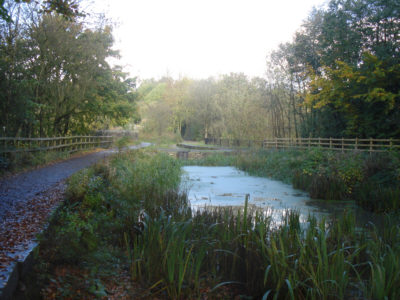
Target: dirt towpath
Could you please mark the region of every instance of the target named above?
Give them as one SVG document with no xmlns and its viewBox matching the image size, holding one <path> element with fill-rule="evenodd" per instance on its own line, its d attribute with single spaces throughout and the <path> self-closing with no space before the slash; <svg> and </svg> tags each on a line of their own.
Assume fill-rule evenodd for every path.
<svg viewBox="0 0 400 300">
<path fill-rule="evenodd" d="M 0 299 L 3 299 L 4 294 L 7 287 L 10 275 L 13 271 L 15 263 L 22 261 L 26 258 L 28 252 L 30 252 L 36 236 L 44 227 L 50 214 L 59 204 L 64 198 L 64 192 L 66 187 L 65 180 L 74 173 L 97 162 L 118 151 L 114 149 L 107 150 L 86 154 L 47 166 L 37 169 L 18 174 L 8 178 L 0 180 Z M 136 149 L 145 147 L 151 145 L 148 143 L 143 143 L 136 146 L 130 146 L 129 149 Z"/>
<path fill-rule="evenodd" d="M 12 212 L 14 207 L 18 206 L 40 194 L 48 190 L 52 187 L 64 180 L 76 172 L 95 163 L 96 162 L 117 151 L 114 149 L 91 153 L 73 158 L 41 168 L 23 173 L 6 179 L 0 180 L 0 223 L 2 223 L 6 214 Z M 148 143 L 142 143 L 139 145 L 130 147 L 130 149 L 135 149 L 145 147 L 151 145 Z"/>
<path fill-rule="evenodd" d="M 74 173 L 84 168 L 89 166 L 108 155 L 109 151 L 101 151 L 80 156 L 34 170 L 23 173 L 0 181 L 0 220 L 3 221 L 4 217 L 10 213 L 12 213 L 16 207 L 48 190 Z"/>
</svg>

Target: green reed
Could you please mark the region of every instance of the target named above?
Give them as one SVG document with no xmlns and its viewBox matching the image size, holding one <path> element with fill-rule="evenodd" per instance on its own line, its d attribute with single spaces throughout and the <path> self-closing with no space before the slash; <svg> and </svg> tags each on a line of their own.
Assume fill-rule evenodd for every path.
<svg viewBox="0 0 400 300">
<path fill-rule="evenodd" d="M 198 211 L 184 222 L 174 222 L 172 217 L 161 214 L 158 219 L 148 219 L 143 233 L 134 245 L 141 255 L 133 269 L 135 275 L 140 268 L 142 282 L 161 290 L 166 289 L 169 298 L 190 297 L 198 297 L 202 286 L 214 283 L 217 288 L 226 285 L 238 286 L 244 294 L 257 298 L 274 299 L 344 299 L 351 297 L 382 299 L 399 295 L 396 288 L 400 281 L 399 274 L 399 241 L 389 246 L 386 239 L 377 239 L 377 228 L 366 228 L 362 231 L 355 230 L 354 216 L 348 213 L 343 217 L 333 221 L 317 220 L 311 216 L 307 226 L 301 226 L 297 212 L 288 211 L 280 224 L 274 224 L 269 217 L 258 212 L 232 209 L 215 209 Z M 398 227 L 395 222 L 384 228 L 386 232 Z M 152 262 L 158 266 L 144 263 L 138 266 L 138 262 Z M 157 267 L 158 272 L 153 271 Z"/>
<path fill-rule="evenodd" d="M 97 251 L 93 244 L 107 243 L 123 248 L 127 254 L 131 278 L 143 287 L 146 297 L 175 299 L 222 298 L 221 293 L 227 289 L 232 293 L 256 299 L 399 299 L 400 273 L 400 224 L 398 214 L 384 215 L 381 222 L 375 225 L 371 223 L 361 228 L 357 228 L 355 217 L 351 212 L 345 212 L 336 219 L 317 219 L 310 215 L 306 223 L 301 223 L 298 211 L 285 211 L 280 221 L 274 221 L 271 216 L 249 206 L 245 198 L 243 207 L 190 209 L 186 195 L 177 189 L 181 173 L 179 162 L 151 151 L 137 151 L 118 155 L 107 162 L 73 176 L 70 180 L 67 206 L 59 216 L 57 230 L 52 231 L 61 256 L 69 247 L 68 257 L 75 265 L 81 258 L 73 253 L 81 254 L 86 251 L 86 256 Z"/>
</svg>

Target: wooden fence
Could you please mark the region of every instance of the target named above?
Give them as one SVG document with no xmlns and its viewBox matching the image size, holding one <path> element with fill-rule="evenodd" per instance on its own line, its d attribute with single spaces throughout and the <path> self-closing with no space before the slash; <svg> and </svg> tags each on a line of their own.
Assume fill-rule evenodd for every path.
<svg viewBox="0 0 400 300">
<path fill-rule="evenodd" d="M 393 150 L 400 150 L 400 139 L 363 139 L 355 138 L 351 139 L 347 138 L 279 138 L 260 140 L 256 141 L 252 140 L 228 139 L 218 138 L 208 138 L 204 140 L 206 144 L 218 145 L 224 147 L 260 148 L 267 149 L 287 149 L 292 148 L 305 149 L 315 147 L 339 151 L 355 151 L 378 152 Z"/>
<path fill-rule="evenodd" d="M 70 136 L 68 137 L 37 138 L 22 138 L 0 137 L 0 154 L 24 152 L 49 151 L 54 150 L 67 151 L 71 152 L 99 147 L 110 147 L 113 142 L 113 136 Z"/>
</svg>

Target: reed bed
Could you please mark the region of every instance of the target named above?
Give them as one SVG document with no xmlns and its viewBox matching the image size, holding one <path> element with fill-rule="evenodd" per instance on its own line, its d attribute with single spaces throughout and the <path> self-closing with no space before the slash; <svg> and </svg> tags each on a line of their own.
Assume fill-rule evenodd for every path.
<svg viewBox="0 0 400 300">
<path fill-rule="evenodd" d="M 122 268 L 128 268 L 131 280 L 141 287 L 140 294 L 136 294 L 131 298 L 186 299 L 230 299 L 237 297 L 245 299 L 400 299 L 400 223 L 398 214 L 385 214 L 381 225 L 369 224 L 362 228 L 357 227 L 354 215 L 350 212 L 344 212 L 342 216 L 331 220 L 319 220 L 309 215 L 307 223 L 301 223 L 298 212 L 286 211 L 280 222 L 274 222 L 271 216 L 248 206 L 245 198 L 243 208 L 208 208 L 191 211 L 184 191 L 178 190 L 182 167 L 179 162 L 167 156 L 146 150 L 120 154 L 104 163 L 82 172 L 71 178 L 68 193 L 68 202 L 56 217 L 47 239 L 47 246 L 53 249 L 53 264 L 67 264 L 87 266 L 89 261 L 95 261 L 96 268 L 107 268 L 107 262 L 112 254 L 104 255 L 105 249 L 116 247 L 126 254 Z M 92 293 L 88 288 L 87 295 Z"/>
<path fill-rule="evenodd" d="M 156 294 L 163 293 L 170 299 L 183 299 L 200 297 L 205 287 L 212 286 L 214 294 L 223 286 L 234 287 L 241 295 L 255 299 L 394 299 L 400 297 L 400 258 L 400 228 L 393 218 L 386 217 L 387 224 L 381 230 L 374 226 L 361 229 L 355 227 L 354 216 L 346 212 L 341 218 L 328 222 L 324 220 L 318 221 L 310 215 L 307 226 L 301 226 L 298 213 L 294 211 L 288 211 L 279 225 L 272 222 L 270 217 L 258 212 L 247 212 L 246 204 L 240 214 L 224 208 L 200 211 L 185 220 L 174 221 L 173 217 L 162 214 L 155 218 L 146 217 L 143 221 L 143 230 L 139 235 L 135 234 L 129 244 L 132 277 L 149 286 L 149 291 Z"/>
</svg>

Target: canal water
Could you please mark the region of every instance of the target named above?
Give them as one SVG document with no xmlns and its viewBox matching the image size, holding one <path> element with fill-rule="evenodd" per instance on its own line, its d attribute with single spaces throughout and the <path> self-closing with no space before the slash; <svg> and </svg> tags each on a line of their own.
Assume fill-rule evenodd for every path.
<svg viewBox="0 0 400 300">
<path fill-rule="evenodd" d="M 251 176 L 244 172 L 232 167 L 214 167 L 192 166 L 183 167 L 184 173 L 182 183 L 182 187 L 187 190 L 190 203 L 193 209 L 197 209 L 205 207 L 214 207 L 218 206 L 227 207 L 236 207 L 241 208 L 244 204 L 247 193 L 249 196 L 249 205 L 260 209 L 269 215 L 277 222 L 282 219 L 282 215 L 289 209 L 299 211 L 301 222 L 306 222 L 309 215 L 315 215 L 318 219 L 322 217 L 329 217 L 337 214 L 341 214 L 344 210 L 358 210 L 354 202 L 344 201 L 336 201 L 318 200 L 310 199 L 308 193 L 295 189 L 291 186 L 282 182 L 262 177 Z"/>
</svg>

